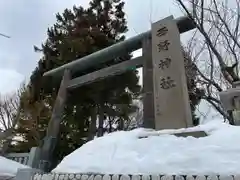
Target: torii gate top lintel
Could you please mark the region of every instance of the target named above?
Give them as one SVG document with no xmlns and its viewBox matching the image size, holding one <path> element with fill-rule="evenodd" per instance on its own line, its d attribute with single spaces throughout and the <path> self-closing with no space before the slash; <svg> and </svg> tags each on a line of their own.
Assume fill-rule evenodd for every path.
<svg viewBox="0 0 240 180">
<path fill-rule="evenodd" d="M 73 73 L 79 72 L 95 65 L 110 61 L 114 58 L 118 57 L 126 53 L 131 52 L 132 52 L 141 48 L 142 46 L 142 41 L 144 38 L 151 37 L 151 30 L 148 31 L 133 37 L 126 40 L 113 45 L 96 52 L 89 55 L 66 64 L 62 66 L 51 70 L 43 74 L 45 75 L 42 76 L 51 76 L 57 78 L 62 77 L 65 69 L 68 69 Z M 175 20 L 177 24 L 180 33 L 182 33 L 186 32 L 195 28 L 195 24 L 194 23 L 191 19 L 185 16 L 183 16 L 176 19 Z"/>
</svg>

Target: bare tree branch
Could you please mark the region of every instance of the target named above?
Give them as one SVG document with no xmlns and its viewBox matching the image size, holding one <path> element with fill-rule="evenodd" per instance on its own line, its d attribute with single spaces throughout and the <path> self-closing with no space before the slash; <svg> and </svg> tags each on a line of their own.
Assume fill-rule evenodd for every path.
<svg viewBox="0 0 240 180">
<path fill-rule="evenodd" d="M 22 86 L 17 92 L 17 93 L 3 97 L 1 97 L 0 102 L 0 126 L 2 126 L 0 133 L 0 142 L 2 145 L 0 152 L 1 155 L 3 155 L 7 150 L 15 134 L 15 129 L 19 121 L 20 115 L 20 100 L 22 92 L 25 90 L 25 86 Z"/>
<path fill-rule="evenodd" d="M 230 72 L 228 68 L 227 70 L 227 66 L 225 62 L 224 61 L 223 57 L 221 55 L 214 46 L 206 30 L 203 25 L 205 23 L 202 23 L 196 10 L 197 7 L 194 2 L 196 2 L 193 0 L 192 2 L 193 14 L 191 13 L 190 12 L 182 1 L 183 0 L 177 0 L 181 6 L 185 11 L 189 17 L 191 19 L 196 22 L 196 26 L 198 30 L 199 30 L 204 37 L 206 42 L 207 43 L 218 60 L 219 65 L 221 69 L 223 75 L 226 80 L 230 83 L 234 82 L 232 81 L 239 78 L 231 71 Z M 204 10 L 201 6 L 201 11 L 205 11 Z M 233 79 L 230 78 L 229 74 L 231 75 Z M 205 0 L 200 0 L 203 1 Z"/>
<path fill-rule="evenodd" d="M 201 0 L 176 0 L 183 11 L 195 22 L 197 29 L 188 43 L 187 50 L 196 65 L 196 69 L 198 73 L 198 86 L 205 88 L 205 94 L 202 98 L 211 104 L 223 117 L 228 119 L 232 124 L 232 118 L 223 108 L 219 100 L 218 93 L 227 89 L 228 88 L 233 86 L 233 82 L 240 80 L 239 76 L 239 68 L 240 46 L 239 38 L 240 10 L 240 0 L 235 0 L 230 3 L 226 0 L 211 0 L 207 1 Z"/>
</svg>

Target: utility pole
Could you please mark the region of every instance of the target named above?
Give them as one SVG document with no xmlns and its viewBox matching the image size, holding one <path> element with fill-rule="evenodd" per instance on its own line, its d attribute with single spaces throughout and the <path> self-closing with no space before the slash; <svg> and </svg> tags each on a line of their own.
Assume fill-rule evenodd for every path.
<svg viewBox="0 0 240 180">
<path fill-rule="evenodd" d="M 0 36 L 7 38 L 11 38 L 11 37 L 4 34 L 0 33 Z"/>
</svg>

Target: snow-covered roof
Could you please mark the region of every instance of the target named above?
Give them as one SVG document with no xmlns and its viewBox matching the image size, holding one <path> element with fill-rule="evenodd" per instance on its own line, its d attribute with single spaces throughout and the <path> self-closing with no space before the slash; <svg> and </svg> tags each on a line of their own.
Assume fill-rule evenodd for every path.
<svg viewBox="0 0 240 180">
<path fill-rule="evenodd" d="M 9 177 L 15 176 L 19 168 L 20 169 L 28 169 L 31 167 L 26 166 L 14 161 L 1 156 L 0 157 L 0 177 L 6 177 L 11 176 Z"/>
<path fill-rule="evenodd" d="M 238 174 L 240 165 L 240 127 L 232 126 L 228 124 L 216 122 L 212 122 L 207 124 L 187 129 L 155 131 L 141 128 L 126 132 L 122 131 L 108 134 L 103 137 L 97 138 L 87 143 L 64 158 L 60 164 L 52 171 L 56 173 L 92 173 L 115 174 L 199 174 Z M 180 132 L 199 131 L 201 130 L 207 132 L 208 136 L 200 138 L 188 137 L 178 137 L 170 134 Z M 148 138 L 138 138 L 141 137 L 147 137 Z"/>
</svg>

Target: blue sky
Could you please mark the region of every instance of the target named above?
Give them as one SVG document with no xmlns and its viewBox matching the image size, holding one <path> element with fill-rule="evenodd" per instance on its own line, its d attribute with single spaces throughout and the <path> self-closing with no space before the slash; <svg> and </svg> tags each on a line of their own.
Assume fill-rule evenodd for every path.
<svg viewBox="0 0 240 180">
<path fill-rule="evenodd" d="M 66 8 L 72 8 L 73 5 L 81 5 L 86 7 L 90 0 L 38 0 L 34 1 L 30 0 L 7 0 L 9 1 L 0 0 L 0 32 L 10 36 L 10 39 L 0 37 L 0 93 L 4 94 L 15 91 L 19 86 L 22 81 L 27 80 L 36 66 L 41 54 L 35 53 L 32 46 L 36 45 L 39 46 L 46 38 L 46 31 L 55 21 L 55 15 L 57 12 L 61 12 Z M 183 16 L 182 12 L 174 0 L 127 0 L 125 7 L 126 16 L 128 21 L 129 32 L 127 33 L 127 37 L 131 37 L 150 29 L 151 21 L 154 22 L 172 14 L 175 17 Z M 181 36 L 181 40 L 185 43 L 192 33 L 186 33 Z M 142 52 L 137 52 L 138 54 Z"/>
</svg>

